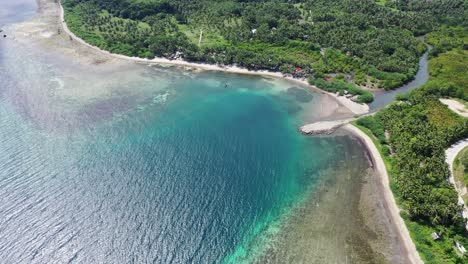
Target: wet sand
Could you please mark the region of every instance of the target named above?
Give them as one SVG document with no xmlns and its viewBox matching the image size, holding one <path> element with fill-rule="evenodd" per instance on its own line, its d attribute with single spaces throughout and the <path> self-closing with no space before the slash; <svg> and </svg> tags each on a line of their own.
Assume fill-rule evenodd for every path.
<svg viewBox="0 0 468 264">
<path fill-rule="evenodd" d="M 385 215 L 395 229 L 397 234 L 402 253 L 406 256 L 411 263 L 423 263 L 410 236 L 409 232 L 403 220 L 400 215 L 400 211 L 390 188 L 390 180 L 383 160 L 379 152 L 371 139 L 362 131 L 356 127 L 350 124 L 344 126 L 344 128 L 358 138 L 369 155 L 376 177 L 379 188 L 376 192 L 379 194 L 385 209 Z"/>
</svg>

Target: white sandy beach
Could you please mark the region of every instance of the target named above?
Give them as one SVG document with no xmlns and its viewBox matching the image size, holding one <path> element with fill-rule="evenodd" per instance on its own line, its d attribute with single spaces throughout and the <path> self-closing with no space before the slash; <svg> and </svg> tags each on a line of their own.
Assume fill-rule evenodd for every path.
<svg viewBox="0 0 468 264">
<path fill-rule="evenodd" d="M 348 124 L 342 127 L 356 136 L 364 143 L 371 157 L 376 175 L 379 179 L 382 188 L 382 196 L 384 200 L 387 211 L 399 233 L 400 234 L 403 245 L 401 245 L 407 253 L 410 261 L 415 264 L 423 263 L 410 236 L 409 232 L 403 220 L 400 215 L 400 210 L 397 205 L 390 187 L 390 183 L 388 174 L 383 160 L 378 150 L 371 139 L 362 131 L 358 128 L 350 124 Z"/>
<path fill-rule="evenodd" d="M 277 78 L 284 78 L 289 80 L 312 88 L 315 90 L 333 97 L 341 104 L 350 110 L 354 115 L 362 115 L 369 112 L 369 106 L 366 104 L 359 104 L 343 96 L 339 96 L 333 93 L 324 91 L 315 86 L 311 85 L 304 79 L 297 79 L 290 76 L 286 76 L 279 72 L 274 72 L 262 70 L 258 71 L 253 71 L 233 65 L 228 66 L 199 63 L 195 63 L 182 60 L 171 60 L 164 58 L 156 58 L 150 59 L 135 57 L 131 57 L 112 53 L 101 49 L 86 42 L 82 39 L 76 36 L 68 27 L 64 18 L 64 10 L 59 0 L 60 21 L 64 32 L 71 36 L 73 39 L 81 44 L 101 53 L 120 59 L 129 60 L 137 63 L 171 65 L 194 68 L 211 71 L 219 71 L 238 74 L 263 76 Z"/>
<path fill-rule="evenodd" d="M 189 70 L 196 69 L 210 71 L 217 71 L 235 74 L 252 75 L 278 79 L 286 79 L 308 88 L 312 89 L 316 92 L 327 95 L 335 101 L 343 108 L 349 110 L 349 113 L 356 116 L 365 114 L 369 112 L 369 106 L 366 104 L 359 104 L 343 96 L 337 96 L 336 94 L 327 92 L 309 84 L 306 79 L 299 79 L 284 75 L 280 72 L 262 71 L 253 71 L 233 65 L 229 66 L 187 62 L 183 60 L 171 60 L 164 58 L 145 59 L 145 58 L 132 57 L 111 53 L 89 44 L 70 31 L 64 20 L 64 11 L 60 4 L 50 0 L 38 0 L 39 9 L 37 15 L 31 20 L 15 25 L 15 29 L 11 32 L 12 38 L 18 41 L 33 41 L 40 44 L 45 48 L 52 50 L 68 57 L 73 57 L 74 61 L 96 64 L 116 64 L 130 62 L 152 65 L 174 66 Z M 329 109 L 325 109 L 325 112 L 333 112 L 336 107 L 330 105 Z"/>
</svg>

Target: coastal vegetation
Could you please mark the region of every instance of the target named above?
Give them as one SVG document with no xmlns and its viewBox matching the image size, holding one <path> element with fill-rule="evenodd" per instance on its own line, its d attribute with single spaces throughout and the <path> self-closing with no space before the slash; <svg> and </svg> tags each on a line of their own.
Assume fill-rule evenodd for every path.
<svg viewBox="0 0 468 264">
<path fill-rule="evenodd" d="M 347 82 L 344 79 L 336 78 L 331 80 L 315 79 L 309 79 L 309 83 L 318 87 L 326 91 L 334 93 L 338 93 L 341 95 L 348 93 L 351 95 L 355 95 L 356 97 L 355 101 L 359 103 L 369 103 L 373 101 L 373 96 L 371 92 L 360 89 L 355 85 Z"/>
<path fill-rule="evenodd" d="M 457 194 L 454 188 L 447 180 L 450 174 L 448 166 L 445 162 L 445 149 L 457 141 L 468 137 L 468 119 L 461 117 L 439 102 L 440 97 L 452 97 L 466 100 L 468 93 L 468 69 L 466 65 L 466 47 L 467 27 L 442 27 L 427 35 L 427 40 L 437 50 L 431 52 L 429 65 L 430 79 L 425 85 L 405 95 L 399 96 L 398 100 L 374 115 L 360 119 L 355 123 L 373 137 L 384 159 L 391 178 L 393 191 L 403 209 L 402 215 L 421 256 L 426 263 L 466 263 L 466 257 L 462 257 L 454 246 L 455 240 L 468 246 L 468 234 L 464 227 L 464 220 L 461 216 L 461 208 L 457 203 Z M 431 237 L 431 232 L 435 232 L 440 236 L 440 240 L 434 241 Z"/>
<path fill-rule="evenodd" d="M 468 147 L 466 147 L 459 153 L 454 162 L 454 180 L 458 183 L 460 188 L 468 188 Z M 462 193 L 462 197 L 464 200 L 466 205 L 467 202 L 468 204 L 468 193 Z"/>
<path fill-rule="evenodd" d="M 393 89 L 412 79 L 418 69 L 418 59 L 426 49 L 426 45 L 417 37 L 432 31 L 442 23 L 449 25 L 463 24 L 464 0 L 447 0 L 427 2 L 423 5 L 418 1 L 391 1 L 309 0 L 297 1 L 275 0 L 253 1 L 229 0 L 223 1 L 201 0 L 62 0 L 65 11 L 65 20 L 75 34 L 92 44 L 115 53 L 148 58 L 163 57 L 172 59 L 181 58 L 189 61 L 213 63 L 227 65 L 235 64 L 253 70 L 266 70 L 277 71 L 297 77 L 312 78 L 312 82 L 321 88 L 341 92 L 347 91 L 358 96 L 357 102 L 372 102 L 372 94 L 363 91 L 359 86 Z M 322 82 L 323 78 L 334 79 L 340 73 L 347 78 L 329 84 Z M 349 83 L 345 88 L 344 81 Z"/>
</svg>

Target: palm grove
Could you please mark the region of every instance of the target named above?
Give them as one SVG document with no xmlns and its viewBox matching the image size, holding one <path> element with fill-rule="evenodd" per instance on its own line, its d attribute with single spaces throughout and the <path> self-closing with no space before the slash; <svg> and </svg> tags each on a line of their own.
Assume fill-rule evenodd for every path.
<svg viewBox="0 0 468 264">
<path fill-rule="evenodd" d="M 455 240 L 468 246 L 468 236 L 456 193 L 452 185 L 448 181 L 449 169 L 445 161 L 445 149 L 460 139 L 468 138 L 468 120 L 452 112 L 437 99 L 441 97 L 450 97 L 468 101 L 468 44 L 468 26 L 462 24 L 456 27 L 443 26 L 426 35 L 427 41 L 434 47 L 430 53 L 429 71 L 430 79 L 426 84 L 406 95 L 399 96 L 398 100 L 379 112 L 375 116 L 362 118 L 357 121 L 357 125 L 363 127 L 375 140 L 382 153 L 392 180 L 393 190 L 404 210 L 403 214 L 412 237 L 421 256 L 426 263 L 467 263 L 465 259 L 453 247 Z M 430 235 L 433 231 L 441 235 L 441 241 L 433 241 Z"/>
<path fill-rule="evenodd" d="M 335 1 L 319 0 L 290 1 L 282 0 L 267 0 L 259 1 L 237 0 L 216 1 L 206 0 L 63 0 L 66 11 L 66 20 L 72 30 L 87 41 L 101 48 L 125 55 L 152 58 L 156 56 L 171 58 L 178 56 L 189 61 L 215 63 L 227 65 L 236 64 L 253 70 L 258 69 L 278 71 L 312 79 L 314 84 L 325 90 L 342 93 L 346 89 L 359 96 L 357 102 L 372 102 L 372 93 L 359 89 L 359 85 L 389 89 L 395 88 L 412 79 L 417 70 L 419 57 L 427 48 L 417 36 L 427 33 L 437 26 L 441 17 L 448 23 L 459 23 L 455 15 L 463 11 L 463 1 L 437 1 L 431 6 L 412 4 L 398 4 L 391 0 L 386 4 L 378 4 L 371 0 L 364 1 L 342 0 Z M 318 81 L 327 76 L 334 77 L 336 73 L 342 73 L 337 80 L 331 80 L 331 84 Z"/>
</svg>

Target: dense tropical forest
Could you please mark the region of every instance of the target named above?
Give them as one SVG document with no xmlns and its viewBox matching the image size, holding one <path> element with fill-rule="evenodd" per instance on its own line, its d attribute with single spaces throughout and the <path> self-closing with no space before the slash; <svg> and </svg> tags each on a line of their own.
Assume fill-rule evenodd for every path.
<svg viewBox="0 0 468 264">
<path fill-rule="evenodd" d="M 403 215 L 418 250 L 426 263 L 467 263 L 467 257 L 463 258 L 454 247 L 454 240 L 468 246 L 468 233 L 465 229 L 460 206 L 457 205 L 457 193 L 448 181 L 449 169 L 445 161 L 445 149 L 460 139 L 468 138 L 468 119 L 455 114 L 439 101 L 440 96 L 468 100 L 468 28 L 443 26 L 427 35 L 427 41 L 434 47 L 430 54 L 431 59 L 429 64 L 430 78 L 426 84 L 408 94 L 400 96 L 397 101 L 380 111 L 376 115 L 359 119 L 356 124 L 362 127 L 372 135 L 383 156 L 392 179 L 393 190 L 404 210 Z M 441 240 L 434 242 L 430 235 L 433 231 L 441 235 Z"/>
<path fill-rule="evenodd" d="M 314 84 L 326 90 L 340 92 L 347 90 L 356 95 L 357 102 L 370 102 L 373 98 L 371 93 L 361 90 L 359 86 L 389 89 L 395 88 L 412 79 L 417 70 L 419 58 L 427 47 L 419 37 L 437 28 L 440 24 L 453 25 L 467 23 L 463 20 L 465 0 L 441 0 L 437 1 L 403 0 L 394 1 L 354 0 L 227 0 L 220 1 L 200 0 L 62 0 L 66 13 L 65 19 L 69 26 L 78 36 L 99 47 L 120 54 L 150 58 L 156 57 L 181 58 L 189 61 L 214 63 L 226 65 L 234 64 L 254 70 L 264 70 L 279 71 L 299 77 L 312 78 Z M 338 79 L 331 83 L 321 81 L 326 76 L 327 80 Z"/>
</svg>

